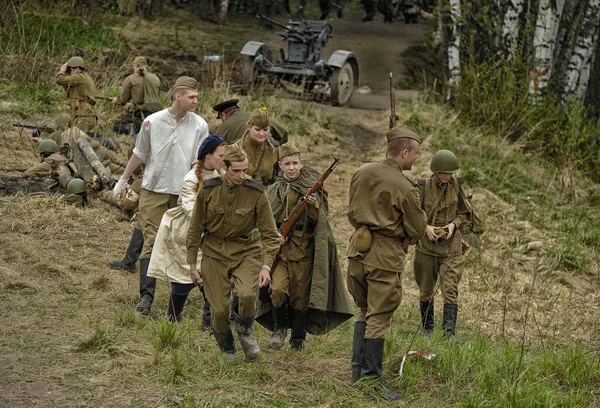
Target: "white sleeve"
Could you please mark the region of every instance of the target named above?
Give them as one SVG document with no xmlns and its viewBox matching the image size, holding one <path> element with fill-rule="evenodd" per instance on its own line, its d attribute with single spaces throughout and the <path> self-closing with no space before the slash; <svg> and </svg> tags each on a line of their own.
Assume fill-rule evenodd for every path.
<svg viewBox="0 0 600 408">
<path fill-rule="evenodd" d="M 133 154 L 141 160 L 146 161 L 150 153 L 151 147 L 151 123 L 147 118 L 143 123 L 136 139 L 135 148 L 134 146 Z"/>
<path fill-rule="evenodd" d="M 181 200 L 181 207 L 184 212 L 186 216 L 191 217 L 197 196 L 197 191 L 194 190 L 198 182 L 198 179 L 195 173 L 195 166 L 188 173 L 184 179 L 183 186 L 180 194 Z"/>
</svg>

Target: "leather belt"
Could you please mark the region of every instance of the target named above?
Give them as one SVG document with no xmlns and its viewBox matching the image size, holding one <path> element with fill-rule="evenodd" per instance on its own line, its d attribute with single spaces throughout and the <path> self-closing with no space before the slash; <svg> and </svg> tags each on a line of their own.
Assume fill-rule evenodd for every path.
<svg viewBox="0 0 600 408">
<path fill-rule="evenodd" d="M 226 237 L 224 238 L 219 236 L 215 234 L 209 234 L 221 240 L 226 241 L 233 242 L 245 244 L 249 242 L 250 242 L 250 238 L 248 236 L 232 237 Z"/>
<path fill-rule="evenodd" d="M 404 237 L 393 237 L 385 236 L 376 232 L 372 231 L 371 232 L 373 237 L 378 239 L 382 239 L 389 240 L 397 242 L 402 242 L 403 238 Z"/>
</svg>

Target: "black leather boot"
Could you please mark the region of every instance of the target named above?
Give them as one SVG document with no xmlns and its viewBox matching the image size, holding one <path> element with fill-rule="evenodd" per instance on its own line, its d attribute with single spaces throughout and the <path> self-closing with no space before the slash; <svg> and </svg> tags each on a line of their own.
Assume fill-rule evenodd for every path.
<svg viewBox="0 0 600 408">
<path fill-rule="evenodd" d="M 365 341 L 364 357 L 363 358 L 361 374 L 361 380 L 365 379 L 365 385 L 371 382 L 373 383 L 373 388 L 380 396 L 382 398 L 389 401 L 400 399 L 400 394 L 383 386 L 382 381 L 382 369 L 384 345 L 384 339 L 373 339 L 367 338 Z"/>
<path fill-rule="evenodd" d="M 302 351 L 304 348 L 304 341 L 306 337 L 307 313 L 297 310 L 293 310 L 293 318 L 291 334 L 290 341 L 290 345 L 293 350 L 298 351 Z"/>
<path fill-rule="evenodd" d="M 432 299 L 429 301 L 420 301 L 420 307 L 422 330 L 422 334 L 429 337 L 431 336 L 434 330 L 434 300 Z"/>
<path fill-rule="evenodd" d="M 353 353 L 351 362 L 352 368 L 352 383 L 356 383 L 360 379 L 361 375 L 362 363 L 364 352 L 365 341 L 366 321 L 357 321 L 354 326 L 353 349 Z"/>
<path fill-rule="evenodd" d="M 136 307 L 136 311 L 142 315 L 149 315 L 150 313 L 154 297 L 156 283 L 156 279 L 147 276 L 150 258 L 144 258 L 140 260 L 140 301 Z"/>
<path fill-rule="evenodd" d="M 238 334 L 238 340 L 239 340 L 245 355 L 247 361 L 251 362 L 257 359 L 261 352 L 259 345 L 253 332 L 254 317 L 247 318 L 243 318 L 234 312 L 235 324 L 235 329 Z"/>
<path fill-rule="evenodd" d="M 212 322 L 210 304 L 205 294 L 203 286 L 199 289 L 202 293 L 204 299 L 203 314 L 201 324 L 201 328 L 204 330 L 210 330 L 212 327 Z"/>
<path fill-rule="evenodd" d="M 108 265 L 111 269 L 122 270 L 126 270 L 132 273 L 135 271 L 135 266 L 139 258 L 144 243 L 142 231 L 138 229 L 134 229 L 127 249 L 125 257 L 121 260 L 112 260 L 108 261 Z"/>
<path fill-rule="evenodd" d="M 456 304 L 444 304 L 443 315 L 443 328 L 445 336 L 453 340 L 455 339 L 455 332 L 457 319 L 458 305 Z"/>
<path fill-rule="evenodd" d="M 222 333 L 214 333 L 215 338 L 224 358 L 229 361 L 234 361 L 235 359 L 236 348 L 235 347 L 233 333 L 232 335 L 231 329 L 227 331 Z"/>
<path fill-rule="evenodd" d="M 182 312 L 184 308 L 188 295 L 186 294 L 184 295 L 171 293 L 170 297 L 169 302 L 167 313 L 168 320 L 172 322 L 180 322 L 182 318 Z"/>
<path fill-rule="evenodd" d="M 287 301 L 278 307 L 273 306 L 272 311 L 273 319 L 275 327 L 271 337 L 268 343 L 268 347 L 274 349 L 280 349 L 284 344 L 287 334 L 287 329 L 289 325 L 289 321 L 288 317 L 289 313 Z"/>
</svg>

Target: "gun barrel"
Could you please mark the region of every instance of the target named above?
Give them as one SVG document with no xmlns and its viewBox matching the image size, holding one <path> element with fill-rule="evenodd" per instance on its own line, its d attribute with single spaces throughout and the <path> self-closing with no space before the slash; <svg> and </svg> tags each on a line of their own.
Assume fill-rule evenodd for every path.
<svg viewBox="0 0 600 408">
<path fill-rule="evenodd" d="M 291 28 L 290 26 L 286 25 L 268 17 L 261 14 L 257 14 L 257 18 L 264 20 L 268 22 L 286 30 L 290 30 Z"/>
</svg>

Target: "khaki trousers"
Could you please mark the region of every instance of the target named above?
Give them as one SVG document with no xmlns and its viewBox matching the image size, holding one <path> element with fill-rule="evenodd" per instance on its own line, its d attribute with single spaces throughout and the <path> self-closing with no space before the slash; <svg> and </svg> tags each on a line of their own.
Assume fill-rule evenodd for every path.
<svg viewBox="0 0 600 408">
<path fill-rule="evenodd" d="M 139 196 L 138 213 L 138 219 L 139 229 L 143 232 L 144 244 L 140 259 L 151 257 L 152 249 L 163 215 L 168 209 L 173 208 L 177 205 L 178 196 L 164 193 L 156 193 L 142 188 Z"/>
<path fill-rule="evenodd" d="M 365 338 L 385 338 L 386 333 L 390 326 L 392 317 L 395 311 L 401 303 L 402 293 L 401 272 L 389 271 L 367 266 L 356 260 L 349 259 L 347 282 L 348 289 L 360 311 L 359 312 L 358 321 L 365 320 L 367 324 Z"/>
<path fill-rule="evenodd" d="M 239 307 L 238 314 L 245 319 L 254 317 L 256 310 L 256 304 L 258 289 L 258 276 L 262 266 L 259 257 L 247 257 L 238 261 L 228 262 L 215 259 L 203 254 L 201 262 L 201 269 L 205 294 L 210 304 L 214 331 L 218 333 L 224 333 L 230 329 L 230 323 L 229 319 L 231 292 L 233 287 L 233 294 L 239 298 Z"/>
<path fill-rule="evenodd" d="M 292 309 L 304 312 L 308 311 L 308 305 L 312 280 L 312 275 L 313 261 L 285 261 L 281 258 L 272 274 L 272 279 L 270 286 L 271 301 L 274 307 L 278 307 L 284 304 L 286 298 L 289 298 L 289 303 Z"/>
<path fill-rule="evenodd" d="M 458 294 L 458 287 L 462 274 L 462 266 L 464 259 L 463 255 L 446 257 L 439 257 L 425 254 L 417 250 L 414 261 L 414 272 L 415 280 L 420 290 L 420 301 L 430 301 L 433 297 L 436 283 L 439 279 L 444 304 L 457 304 Z"/>
</svg>

